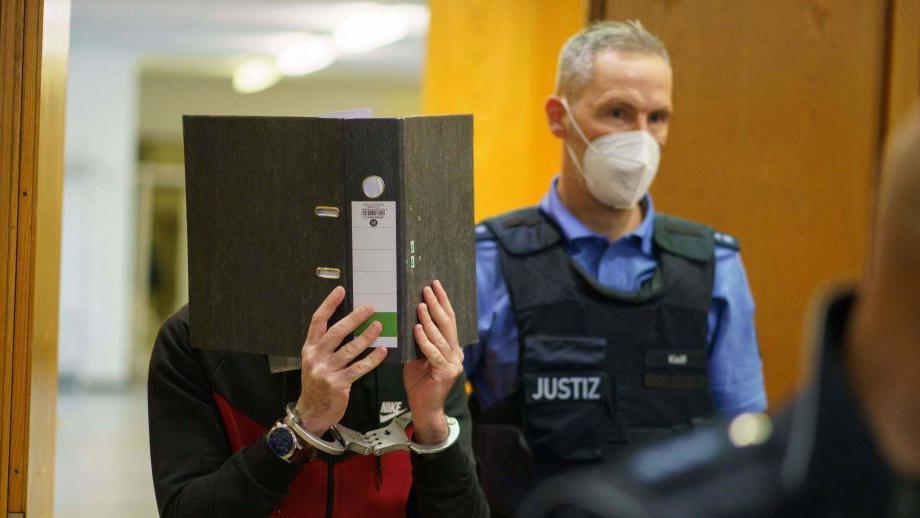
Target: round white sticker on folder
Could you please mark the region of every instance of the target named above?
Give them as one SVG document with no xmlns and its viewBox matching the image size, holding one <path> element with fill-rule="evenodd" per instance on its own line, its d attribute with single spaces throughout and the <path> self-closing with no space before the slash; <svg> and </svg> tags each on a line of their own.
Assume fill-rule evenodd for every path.
<svg viewBox="0 0 920 518">
<path fill-rule="evenodd" d="M 367 176 L 362 183 L 362 188 L 365 195 L 369 198 L 374 199 L 380 196 L 384 192 L 385 186 L 383 179 L 378 176 Z"/>
</svg>

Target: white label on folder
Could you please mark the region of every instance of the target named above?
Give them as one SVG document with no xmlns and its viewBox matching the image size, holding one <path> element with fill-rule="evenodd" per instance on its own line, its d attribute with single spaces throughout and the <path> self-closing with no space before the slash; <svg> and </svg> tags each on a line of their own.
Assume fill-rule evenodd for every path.
<svg viewBox="0 0 920 518">
<path fill-rule="evenodd" d="M 352 239 L 352 267 L 353 303 L 355 307 L 364 304 L 371 304 L 375 309 L 375 314 L 367 321 L 379 320 L 383 325 L 383 331 L 371 346 L 393 348 L 397 347 L 397 318 L 396 203 L 392 201 L 357 201 L 351 203 Z M 366 326 L 361 326 L 354 332 L 357 336 Z"/>
</svg>

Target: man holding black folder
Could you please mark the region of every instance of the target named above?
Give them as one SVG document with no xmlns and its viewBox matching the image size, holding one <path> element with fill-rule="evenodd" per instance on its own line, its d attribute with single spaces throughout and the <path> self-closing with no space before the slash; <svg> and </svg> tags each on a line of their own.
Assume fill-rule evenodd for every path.
<svg viewBox="0 0 920 518">
<path fill-rule="evenodd" d="M 169 517 L 332 516 L 486 516 L 488 512 L 476 475 L 460 345 L 475 334 L 472 192 L 472 121 L 470 115 L 373 119 L 368 109 L 315 117 L 183 116 L 189 254 L 189 303 L 161 327 L 151 359 L 148 391 L 152 469 L 160 514 Z"/>
<path fill-rule="evenodd" d="M 556 91 L 544 105 L 551 133 L 564 142 L 562 170 L 539 205 L 492 218 L 477 227 L 477 262 L 479 343 L 467 349 L 465 368 L 474 388 L 474 438 L 484 486 L 494 514 L 510 514 L 534 480 L 608 457 L 650 439 L 692 427 L 715 411 L 729 415 L 765 410 L 766 400 L 753 318 L 754 305 L 735 238 L 704 225 L 657 213 L 647 192 L 657 172 L 660 152 L 667 140 L 671 107 L 672 72 L 666 47 L 637 22 L 605 22 L 589 26 L 566 42 L 560 55 Z"/>
<path fill-rule="evenodd" d="M 344 516 L 488 516 L 467 442 L 459 439 L 459 420 L 469 425 L 462 379 L 462 354 L 457 337 L 455 313 L 440 282 L 424 288 L 414 335 L 423 357 L 403 365 L 381 365 L 388 348 L 378 347 L 362 358 L 362 354 L 380 333 L 383 326 L 375 321 L 353 340 L 340 344 L 373 314 L 373 308 L 363 304 L 331 326 L 329 320 L 346 296 L 342 287 L 333 290 L 314 313 L 303 349 L 300 376 L 271 375 L 266 356 L 236 352 L 217 352 L 191 347 L 187 305 L 162 326 L 151 359 L 148 391 L 152 465 L 160 516 L 183 517 Z M 376 421 L 379 400 L 397 397 L 403 389 L 412 422 L 411 456 L 402 451 L 362 456 L 334 450 L 340 444 L 322 439 L 327 432 L 356 433 L 341 425 Z M 358 446 L 377 447 L 381 442 L 357 438 Z M 289 401 L 287 416 L 275 414 Z M 381 434 L 401 432 L 391 424 Z M 265 423 L 278 420 L 266 434 Z"/>
</svg>

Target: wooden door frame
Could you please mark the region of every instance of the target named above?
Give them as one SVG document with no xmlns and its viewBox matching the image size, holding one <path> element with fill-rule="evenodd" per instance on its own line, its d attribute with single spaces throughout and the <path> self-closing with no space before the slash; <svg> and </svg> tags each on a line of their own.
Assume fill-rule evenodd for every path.
<svg viewBox="0 0 920 518">
<path fill-rule="evenodd" d="M 50 516 L 53 508 L 54 444 L 57 378 L 57 336 L 61 209 L 66 78 L 69 38 L 70 0 L 0 0 L 0 163 L 0 321 L 0 465 L 0 516 Z"/>
</svg>

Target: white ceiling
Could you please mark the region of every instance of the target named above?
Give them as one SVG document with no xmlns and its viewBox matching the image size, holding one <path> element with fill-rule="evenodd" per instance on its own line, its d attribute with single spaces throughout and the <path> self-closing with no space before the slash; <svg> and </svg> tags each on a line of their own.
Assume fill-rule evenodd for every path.
<svg viewBox="0 0 920 518">
<path fill-rule="evenodd" d="M 229 77 L 236 64 L 253 55 L 271 55 L 303 31 L 329 35 L 337 23 L 349 15 L 367 7 L 367 2 L 336 0 L 319 1 L 265 0 L 73 0 L 71 43 L 74 49 L 93 48 L 115 49 L 137 55 L 145 73 L 220 76 Z M 331 67 L 320 73 L 324 75 L 385 74 L 389 76 L 418 77 L 422 64 L 427 23 L 420 22 L 409 37 L 386 47 L 363 54 L 343 56 Z M 409 3 L 424 7 L 424 0 L 400 0 L 398 3 Z M 385 0 L 376 3 L 397 3 Z"/>
</svg>

